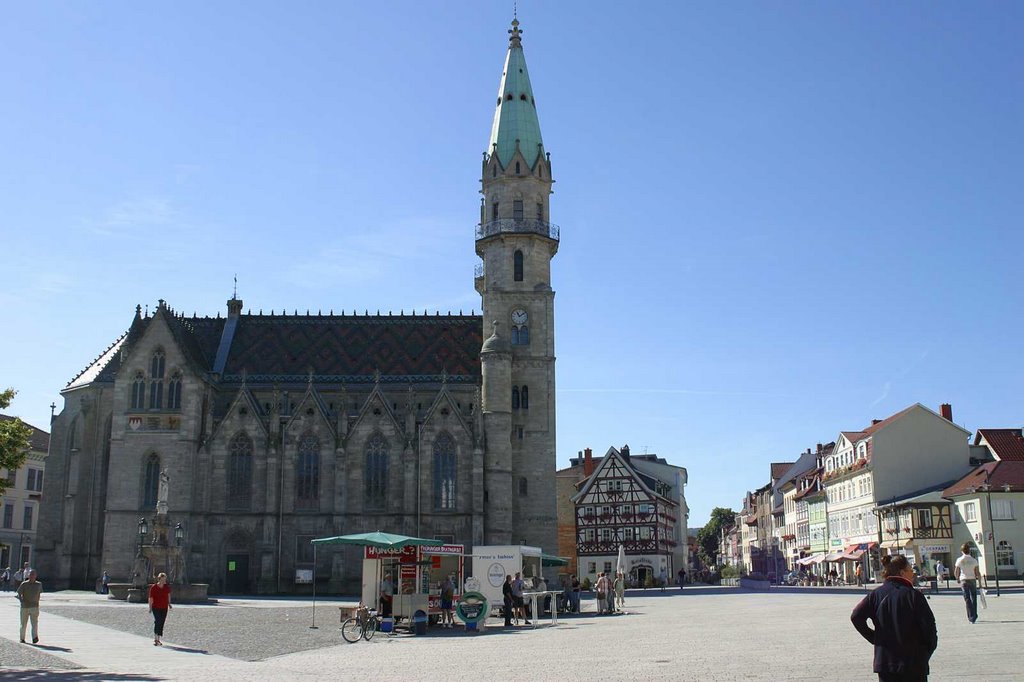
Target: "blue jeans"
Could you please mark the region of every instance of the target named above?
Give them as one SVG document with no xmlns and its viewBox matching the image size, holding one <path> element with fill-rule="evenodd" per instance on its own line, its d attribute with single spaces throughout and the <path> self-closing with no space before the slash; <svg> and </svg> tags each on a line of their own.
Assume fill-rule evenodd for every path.
<svg viewBox="0 0 1024 682">
<path fill-rule="evenodd" d="M 972 623 L 976 621 L 978 616 L 977 607 L 977 584 L 975 580 L 964 580 L 962 583 L 962 591 L 966 606 L 968 620 Z"/>
</svg>

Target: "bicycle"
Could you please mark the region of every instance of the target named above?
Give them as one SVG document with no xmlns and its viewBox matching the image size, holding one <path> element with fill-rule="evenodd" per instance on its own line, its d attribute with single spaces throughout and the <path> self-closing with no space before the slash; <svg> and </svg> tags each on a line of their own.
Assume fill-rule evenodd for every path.
<svg viewBox="0 0 1024 682">
<path fill-rule="evenodd" d="M 365 607 L 361 607 L 356 610 L 356 615 L 344 621 L 341 628 L 342 636 L 347 642 L 352 643 L 358 642 L 360 638 L 370 641 L 380 626 L 382 619 L 376 610 L 371 610 Z"/>
</svg>

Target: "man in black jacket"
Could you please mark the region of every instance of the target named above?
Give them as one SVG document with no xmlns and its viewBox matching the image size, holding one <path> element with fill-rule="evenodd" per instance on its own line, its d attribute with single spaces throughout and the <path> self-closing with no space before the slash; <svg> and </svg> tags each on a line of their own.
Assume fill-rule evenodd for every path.
<svg viewBox="0 0 1024 682">
<path fill-rule="evenodd" d="M 854 626 L 866 640 L 874 645 L 873 670 L 883 682 L 905 682 L 926 680 L 929 673 L 929 659 L 937 647 L 937 634 L 934 616 L 924 596 L 913 587 L 913 571 L 905 557 L 883 557 L 883 574 L 886 579 L 883 585 L 864 598 L 852 611 L 851 620 Z M 867 620 L 873 621 L 873 629 L 868 627 Z"/>
<path fill-rule="evenodd" d="M 512 575 L 506 575 L 505 580 L 502 586 L 503 600 L 503 612 L 505 621 L 504 624 L 505 627 L 511 627 L 512 623 L 511 619 L 513 611 L 512 580 Z"/>
</svg>

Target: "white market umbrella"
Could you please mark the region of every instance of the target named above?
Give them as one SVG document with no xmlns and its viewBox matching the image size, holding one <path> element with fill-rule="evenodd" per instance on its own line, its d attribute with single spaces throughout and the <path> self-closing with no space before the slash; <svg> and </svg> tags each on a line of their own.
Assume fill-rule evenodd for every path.
<svg viewBox="0 0 1024 682">
<path fill-rule="evenodd" d="M 626 574 L 626 558 L 624 546 L 620 542 L 616 567 L 616 573 L 622 573 L 624 577 Z"/>
</svg>

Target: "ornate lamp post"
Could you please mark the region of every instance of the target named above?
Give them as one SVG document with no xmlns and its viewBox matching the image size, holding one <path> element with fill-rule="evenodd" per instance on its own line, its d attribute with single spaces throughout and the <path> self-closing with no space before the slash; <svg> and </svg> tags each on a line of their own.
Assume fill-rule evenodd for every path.
<svg viewBox="0 0 1024 682">
<path fill-rule="evenodd" d="M 149 533 L 149 528 L 146 519 L 143 517 L 139 519 L 138 526 L 139 543 L 138 544 L 138 552 L 139 556 L 142 556 L 142 548 L 145 536 Z"/>
</svg>

